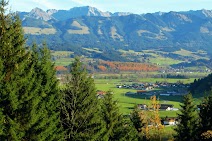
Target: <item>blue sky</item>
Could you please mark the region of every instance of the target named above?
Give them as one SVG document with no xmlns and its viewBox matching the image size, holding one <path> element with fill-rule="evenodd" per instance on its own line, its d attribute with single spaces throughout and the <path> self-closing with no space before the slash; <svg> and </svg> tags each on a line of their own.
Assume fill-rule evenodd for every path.
<svg viewBox="0 0 212 141">
<path fill-rule="evenodd" d="M 130 12 L 139 14 L 144 13 L 149 13 L 161 11 L 161 12 L 176 11 L 181 11 L 196 10 L 205 9 L 212 10 L 212 0 L 10 0 L 10 6 L 13 11 L 29 11 L 34 8 L 38 7 L 44 10 L 51 9 L 62 9 L 66 10 L 74 7 L 85 6 L 92 6 L 97 8 L 102 11 L 119 12 Z"/>
</svg>

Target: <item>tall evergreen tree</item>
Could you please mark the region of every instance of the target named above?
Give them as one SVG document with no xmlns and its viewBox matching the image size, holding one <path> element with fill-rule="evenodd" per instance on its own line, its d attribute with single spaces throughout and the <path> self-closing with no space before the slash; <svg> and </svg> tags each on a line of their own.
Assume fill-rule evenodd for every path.
<svg viewBox="0 0 212 141">
<path fill-rule="evenodd" d="M 211 133 L 212 129 L 212 114 L 211 116 L 212 110 L 212 92 L 211 90 L 209 96 L 206 96 L 200 106 L 200 114 L 199 112 L 200 118 L 200 134 L 202 134 L 202 140 L 211 140 L 212 138 L 212 137 L 208 138 L 204 138 L 206 137 L 203 135 L 208 135 L 205 133 L 209 133 L 207 134 Z"/>
<path fill-rule="evenodd" d="M 17 16 L 15 16 L 12 14 L 4 14 L 8 11 L 6 11 L 7 1 L 1 0 L 0 5 L 0 60 L 2 61 L 1 76 L 1 81 L 0 98 L 1 96 L 0 106 L 2 109 L 2 114 L 4 117 L 4 132 L 0 138 L 2 140 L 20 140 L 24 135 L 24 127 L 26 119 L 27 112 L 25 109 L 25 97 L 27 93 L 28 88 L 26 86 L 29 80 L 31 76 L 31 67 L 27 68 L 26 64 L 28 63 L 27 56 L 29 55 L 25 52 L 24 43 L 25 41 L 21 27 L 20 21 Z"/>
<path fill-rule="evenodd" d="M 142 129 L 143 126 L 145 126 L 141 120 L 140 113 L 139 115 L 140 111 L 137 106 L 138 105 L 135 105 L 130 117 L 131 120 L 138 133 L 140 133 Z"/>
<path fill-rule="evenodd" d="M 4 123 L 5 119 L 5 115 L 3 113 L 4 108 L 2 107 L 0 107 L 0 137 L 4 136 L 5 132 L 4 134 L 5 127 Z M 4 77 L 3 70 L 3 64 L 0 58 L 0 89 L 2 89 L 2 85 L 3 81 L 2 81 Z M 0 104 L 2 102 L 2 98 L 0 96 Z"/>
<path fill-rule="evenodd" d="M 183 101 L 182 100 L 183 105 L 181 105 L 180 114 L 178 114 L 178 118 L 180 122 L 175 129 L 176 133 L 175 139 L 178 141 L 194 141 L 198 140 L 198 132 L 199 120 L 198 116 L 197 109 L 196 105 L 195 105 L 191 94 L 188 94 L 184 96 Z"/>
<path fill-rule="evenodd" d="M 94 80 L 93 80 L 90 75 L 89 77 L 85 69 L 83 68 L 79 58 L 78 59 L 77 57 L 71 66 L 71 75 L 68 79 L 68 82 L 63 90 L 63 94 L 64 94 L 61 102 L 62 104 L 61 114 L 62 122 L 63 126 L 66 131 L 66 139 L 71 141 L 74 140 L 78 141 L 79 140 L 83 141 L 100 140 L 99 138 L 103 131 L 102 122 L 100 116 L 100 109 L 99 102 L 96 96 L 96 91 L 94 83 Z"/>
<path fill-rule="evenodd" d="M 51 56 L 49 51 L 44 43 L 42 48 L 38 49 L 37 48 L 36 44 L 33 45 L 33 50 L 31 55 L 31 59 L 34 64 L 34 75 L 36 78 L 34 84 L 36 91 L 34 91 L 34 96 L 31 102 L 33 107 L 30 111 L 31 123 L 33 125 L 27 133 L 28 133 L 30 139 L 33 140 L 64 140 L 63 132 L 62 129 L 60 121 L 60 95 L 58 85 L 59 85 L 56 77 L 53 63 L 51 61 Z"/>
<path fill-rule="evenodd" d="M 119 109 L 117 105 L 117 101 L 114 101 L 113 98 L 111 91 L 110 91 L 105 95 L 104 95 L 102 107 L 102 116 L 106 126 L 106 129 L 103 136 L 103 140 L 108 141 L 128 140 L 137 140 L 136 131 L 133 127 L 131 123 L 126 121 L 123 116 L 119 111 Z"/>
<path fill-rule="evenodd" d="M 26 51 L 25 46 L 25 41 L 23 31 L 21 26 L 21 22 L 18 16 L 14 14 L 6 14 L 6 7 L 8 3 L 2 0 L 0 2 L 0 66 L 1 64 L 0 82 L 1 86 L 0 87 L 0 115 L 3 120 L 0 120 L 1 129 L 0 132 L 0 140 L 18 140 L 16 141 L 25 140 L 56 140 L 61 139 L 60 132 L 56 132 L 58 129 L 59 123 L 52 120 L 52 117 L 59 119 L 59 112 L 57 112 L 58 117 L 54 117 L 55 114 L 48 112 L 50 108 L 49 108 L 48 104 L 53 102 L 55 106 L 58 98 L 53 99 L 52 96 L 59 94 L 56 92 L 44 91 L 43 89 L 48 86 L 48 89 L 55 89 L 56 85 L 54 84 L 51 88 L 46 84 L 55 80 L 51 75 L 51 79 L 45 80 L 46 83 L 42 83 L 44 79 L 40 79 L 46 77 L 44 74 L 50 72 L 48 71 L 41 73 L 34 69 L 43 67 L 42 65 L 38 65 L 41 60 L 34 60 L 33 56 L 30 51 Z M 52 107 L 51 111 L 56 111 L 56 107 Z M 49 70 L 53 72 L 55 71 L 49 67 Z M 57 137 L 54 136 L 58 133 Z M 49 59 L 46 60 L 50 61 Z"/>
</svg>

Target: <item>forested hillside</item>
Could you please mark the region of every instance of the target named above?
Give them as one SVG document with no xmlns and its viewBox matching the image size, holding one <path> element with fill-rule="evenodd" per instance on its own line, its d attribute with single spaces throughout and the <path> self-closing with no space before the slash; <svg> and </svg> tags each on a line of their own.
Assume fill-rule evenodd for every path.
<svg viewBox="0 0 212 141">
<path fill-rule="evenodd" d="M 195 80 L 192 84 L 191 82 L 190 91 L 193 93 L 197 93 L 197 94 L 201 93 L 203 95 L 207 92 L 211 90 L 212 90 L 211 87 L 212 89 L 212 74 L 210 74 L 206 77 L 202 78 L 196 80 L 195 78 Z"/>
<path fill-rule="evenodd" d="M 28 37 L 28 44 L 34 41 L 40 43 L 45 39 L 50 48 L 56 50 L 70 50 L 72 51 L 81 50 L 81 47 L 92 48 L 99 48 L 104 51 L 115 49 L 119 49 L 140 51 L 146 49 L 155 49 L 163 51 L 171 52 L 182 49 L 193 51 L 203 50 L 210 54 L 212 53 L 211 49 L 212 43 L 212 15 L 210 10 L 205 10 L 182 12 L 154 13 L 142 14 L 142 15 L 127 13 L 117 13 L 113 14 L 108 12 L 102 12 L 95 8 L 91 7 L 80 7 L 67 10 L 53 10 L 43 11 L 42 9 L 36 8 L 29 12 L 19 12 L 26 37 Z"/>
</svg>

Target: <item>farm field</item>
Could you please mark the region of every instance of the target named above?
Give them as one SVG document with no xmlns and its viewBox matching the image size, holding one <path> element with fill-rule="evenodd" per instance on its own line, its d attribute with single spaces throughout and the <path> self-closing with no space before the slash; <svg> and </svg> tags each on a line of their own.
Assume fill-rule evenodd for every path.
<svg viewBox="0 0 212 141">
<path fill-rule="evenodd" d="M 95 83 L 97 90 L 108 91 L 110 90 L 114 92 L 114 99 L 117 100 L 118 103 L 120 107 L 121 112 L 125 115 L 126 115 L 130 114 L 133 109 L 135 105 L 140 104 L 146 104 L 150 103 L 150 96 L 134 94 L 130 95 L 126 95 L 125 93 L 130 91 L 136 93 L 137 90 L 133 89 L 117 88 L 116 87 L 117 84 L 130 83 L 134 83 L 132 82 L 123 82 L 123 80 L 121 79 L 95 79 Z M 173 104 L 175 108 L 179 108 L 180 106 L 179 107 L 182 97 L 183 96 L 158 96 L 160 103 L 169 104 Z M 177 112 L 178 111 L 160 111 L 160 116 L 163 117 L 167 116 L 171 117 L 175 117 Z M 158 81 L 164 81 L 164 79 L 158 78 L 144 78 L 140 81 L 145 82 L 150 82 L 150 83 Z M 179 79 L 166 79 L 167 82 L 173 83 L 179 81 Z M 187 83 L 189 83 L 193 81 L 193 79 L 187 79 L 189 80 L 182 79 Z"/>
</svg>

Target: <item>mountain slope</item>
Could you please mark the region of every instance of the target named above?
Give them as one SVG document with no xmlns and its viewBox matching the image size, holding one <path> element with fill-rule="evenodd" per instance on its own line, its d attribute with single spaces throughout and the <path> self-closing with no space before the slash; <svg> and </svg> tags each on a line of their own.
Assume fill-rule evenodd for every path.
<svg viewBox="0 0 212 141">
<path fill-rule="evenodd" d="M 46 41 L 52 49 L 65 48 L 71 48 L 68 46 L 73 46 L 93 48 L 99 48 L 103 50 L 120 49 L 140 51 L 144 49 L 156 49 L 164 51 L 174 51 L 184 49 L 192 51 L 203 50 L 212 55 L 212 15 L 210 10 L 205 10 L 182 12 L 155 13 L 151 14 L 151 13 L 139 15 L 127 13 L 118 13 L 102 12 L 95 8 L 86 6 L 88 7 L 79 7 L 68 10 L 52 10 L 44 11 L 37 8 L 28 13 L 24 12 L 19 13 L 23 23 L 25 34 L 29 37 L 28 42 L 35 40 L 39 42 Z"/>
</svg>

